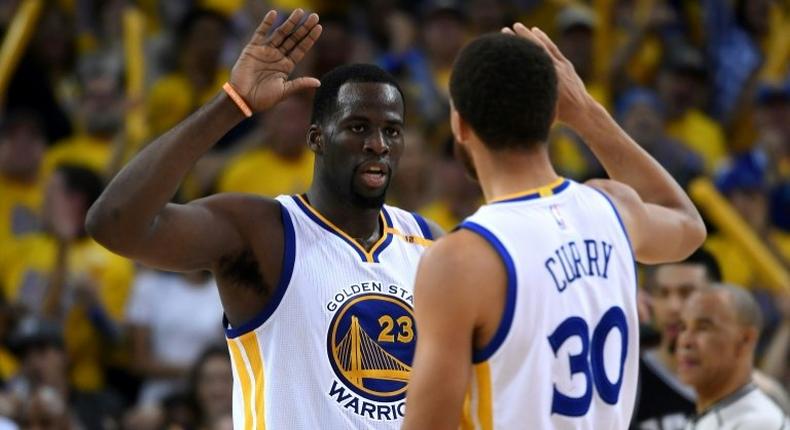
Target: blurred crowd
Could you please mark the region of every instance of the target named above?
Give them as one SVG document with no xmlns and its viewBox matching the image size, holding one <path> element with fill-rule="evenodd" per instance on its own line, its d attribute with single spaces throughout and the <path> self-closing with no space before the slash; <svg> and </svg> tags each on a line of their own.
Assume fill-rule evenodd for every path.
<svg viewBox="0 0 790 430">
<path fill-rule="evenodd" d="M 240 51 L 267 10 L 289 11 L 297 6 L 320 13 L 324 32 L 295 74 L 319 77 L 339 64 L 374 62 L 398 77 L 407 99 L 406 149 L 388 195 L 390 203 L 419 212 L 449 230 L 483 203 L 480 191 L 454 160 L 449 123 L 448 80 L 454 57 L 470 38 L 519 21 L 545 29 L 568 57 L 594 97 L 612 113 L 626 131 L 686 188 L 698 178 L 709 178 L 785 271 L 790 269 L 790 8 L 788 0 L 369 0 L 46 0 L 31 38 L 5 92 L 0 97 L 0 428 L 127 429 L 231 429 L 231 368 L 221 326 L 222 310 L 210 273 L 173 274 L 156 271 L 110 253 L 88 238 L 84 229 L 85 214 L 106 183 L 134 153 L 216 95 Z M 292 97 L 240 124 L 201 159 L 178 193 L 181 203 L 217 192 L 237 191 L 271 196 L 304 192 L 311 181 L 313 156 L 305 145 L 313 95 L 306 93 Z M 714 257 L 724 281 L 745 287 L 757 299 L 765 322 L 756 355 L 757 366 L 786 389 L 790 383 L 790 284 L 782 294 L 736 239 L 719 229 L 705 212 L 710 236 L 704 247 Z M 549 148 L 558 173 L 578 181 L 606 175 L 589 150 L 571 130 L 558 123 L 551 133 Z M 647 334 L 651 324 L 663 335 L 680 320 L 673 290 L 661 287 L 655 271 L 643 276 L 642 308 Z M 131 9 L 142 12 L 145 22 L 141 59 L 127 52 L 125 18 Z M 131 96 L 126 84 L 131 60 L 145 72 L 143 94 Z M 22 0 L 0 1 L 0 34 L 6 34 Z M 135 112 L 144 116 L 142 130 L 127 119 Z"/>
</svg>

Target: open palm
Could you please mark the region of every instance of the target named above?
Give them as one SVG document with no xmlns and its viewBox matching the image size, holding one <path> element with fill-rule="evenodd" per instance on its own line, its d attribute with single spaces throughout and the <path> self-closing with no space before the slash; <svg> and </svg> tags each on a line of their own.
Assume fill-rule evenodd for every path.
<svg viewBox="0 0 790 430">
<path fill-rule="evenodd" d="M 269 33 L 276 19 L 277 12 L 272 10 L 267 13 L 250 41 L 245 47 L 232 69 L 229 82 L 255 112 L 267 109 L 294 92 L 305 89 L 318 87 L 320 83 L 317 79 L 310 77 L 302 77 L 291 80 L 287 79 L 297 63 L 301 60 L 321 34 L 322 28 L 318 23 L 320 19 L 316 13 L 311 14 L 302 22 L 305 12 L 301 9 L 295 9 L 286 21 Z"/>
</svg>

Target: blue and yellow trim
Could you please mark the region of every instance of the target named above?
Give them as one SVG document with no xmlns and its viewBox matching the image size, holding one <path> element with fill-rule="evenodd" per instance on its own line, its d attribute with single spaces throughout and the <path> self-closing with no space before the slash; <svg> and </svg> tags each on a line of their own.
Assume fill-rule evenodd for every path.
<svg viewBox="0 0 790 430">
<path fill-rule="evenodd" d="M 561 177 L 546 185 L 499 197 L 490 201 L 489 204 L 525 201 L 546 197 L 558 194 L 566 189 L 570 185 L 570 181 Z"/>
<path fill-rule="evenodd" d="M 491 231 L 479 224 L 470 221 L 466 221 L 458 226 L 458 229 L 467 229 L 479 235 L 490 244 L 501 258 L 506 272 L 507 283 L 506 287 L 505 306 L 499 325 L 491 341 L 482 349 L 473 351 L 473 363 L 477 364 L 486 361 L 497 351 L 504 341 L 508 334 L 513 320 L 515 309 L 517 289 L 517 281 L 514 261 L 505 247 L 502 243 Z"/>
<path fill-rule="evenodd" d="M 370 251 L 367 250 L 355 240 L 341 229 L 335 225 L 309 204 L 303 195 L 296 195 L 292 197 L 297 205 L 304 211 L 307 216 L 324 229 L 335 235 L 347 243 L 359 256 L 363 262 L 372 263 L 378 263 L 380 255 L 383 251 L 392 241 L 392 234 L 394 230 L 391 218 L 383 207 L 380 213 L 380 221 L 383 226 L 382 235 L 376 243 L 371 247 Z"/>
</svg>

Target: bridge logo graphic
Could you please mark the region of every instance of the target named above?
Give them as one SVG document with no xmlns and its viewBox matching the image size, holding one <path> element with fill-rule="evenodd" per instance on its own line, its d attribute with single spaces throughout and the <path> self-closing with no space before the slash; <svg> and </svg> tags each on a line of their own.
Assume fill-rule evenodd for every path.
<svg viewBox="0 0 790 430">
<path fill-rule="evenodd" d="M 410 305 L 396 297 L 377 294 L 367 294 L 355 297 L 342 305 L 337 311 L 331 322 L 328 337 L 328 355 L 337 377 L 348 387 L 360 395 L 371 400 L 386 402 L 398 401 L 404 399 L 416 342 L 413 313 Z"/>
</svg>

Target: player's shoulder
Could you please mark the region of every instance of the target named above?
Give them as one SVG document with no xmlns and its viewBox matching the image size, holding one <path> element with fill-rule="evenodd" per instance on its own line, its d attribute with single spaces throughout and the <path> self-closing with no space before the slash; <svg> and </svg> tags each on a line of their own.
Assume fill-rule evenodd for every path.
<svg viewBox="0 0 790 430">
<path fill-rule="evenodd" d="M 630 186 L 624 183 L 618 181 L 607 179 L 593 179 L 586 181 L 584 185 L 594 189 L 603 194 L 615 208 L 620 216 L 624 217 L 625 222 L 637 220 L 644 215 L 644 203 L 638 193 Z"/>
<path fill-rule="evenodd" d="M 633 188 L 626 184 L 621 182 L 609 179 L 590 179 L 583 184 L 605 194 L 607 197 L 616 202 L 624 204 L 632 204 L 641 200 L 637 192 Z"/>
<path fill-rule="evenodd" d="M 492 271 L 501 270 L 502 266 L 501 259 L 489 241 L 479 233 L 464 228 L 460 228 L 446 235 L 442 239 L 435 242 L 424 254 L 420 265 L 443 274 L 449 280 L 456 280 L 460 283 L 474 283 L 477 277 L 489 277 Z"/>
</svg>

